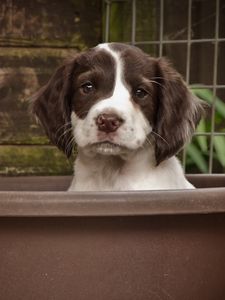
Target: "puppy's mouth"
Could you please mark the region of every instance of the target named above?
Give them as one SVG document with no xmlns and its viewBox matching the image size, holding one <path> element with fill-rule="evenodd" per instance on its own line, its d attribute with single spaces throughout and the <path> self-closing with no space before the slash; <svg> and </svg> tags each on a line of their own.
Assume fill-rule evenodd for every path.
<svg viewBox="0 0 225 300">
<path fill-rule="evenodd" d="M 92 144 L 91 147 L 93 151 L 99 154 L 106 155 L 119 155 L 127 153 L 129 150 L 127 147 L 116 144 L 106 141 L 104 142 L 100 142 Z"/>
</svg>

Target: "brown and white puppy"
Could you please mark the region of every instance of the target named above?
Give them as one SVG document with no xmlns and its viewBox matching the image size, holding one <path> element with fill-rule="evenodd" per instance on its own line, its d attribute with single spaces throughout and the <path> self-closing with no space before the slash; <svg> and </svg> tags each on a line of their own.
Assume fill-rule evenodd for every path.
<svg viewBox="0 0 225 300">
<path fill-rule="evenodd" d="M 161 58 L 157 59 L 149 56 L 136 47 L 117 43 L 101 44 L 96 47 L 76 56 L 58 69 L 48 82 L 34 97 L 33 110 L 43 125 L 50 140 L 60 148 L 69 158 L 76 143 L 78 148 L 78 153 L 75 163 L 75 174 L 69 190 L 95 191 L 169 189 L 194 188 L 185 178 L 180 164 L 174 155 L 178 152 L 191 137 L 202 113 L 202 105 L 191 93 L 179 74 L 175 71 L 165 59 Z"/>
</svg>

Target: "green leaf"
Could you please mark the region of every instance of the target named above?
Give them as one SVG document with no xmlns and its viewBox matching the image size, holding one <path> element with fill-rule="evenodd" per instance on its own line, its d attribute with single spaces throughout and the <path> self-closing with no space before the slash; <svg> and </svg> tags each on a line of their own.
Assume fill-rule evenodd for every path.
<svg viewBox="0 0 225 300">
<path fill-rule="evenodd" d="M 217 156 L 218 159 L 222 166 L 225 167 L 225 137 L 223 136 L 217 136 L 215 137 L 214 138 L 214 146 Z"/>
<path fill-rule="evenodd" d="M 196 136 L 195 138 L 199 145 L 201 150 L 204 152 L 207 152 L 208 147 L 207 146 L 207 137 L 205 136 Z M 197 128 L 196 132 L 206 132 L 206 123 L 204 119 L 202 119 L 199 124 Z"/>
<path fill-rule="evenodd" d="M 203 89 L 197 88 L 193 86 L 192 85 L 191 89 L 194 94 L 198 97 L 210 104 L 214 103 L 213 102 L 214 96 L 211 90 L 209 89 Z M 224 119 L 225 117 L 225 105 L 220 98 L 216 97 L 215 98 L 215 106 L 217 113 L 219 113 Z"/>
<path fill-rule="evenodd" d="M 187 146 L 187 155 L 191 157 L 194 163 L 195 163 L 202 173 L 207 173 L 208 171 L 208 166 L 206 161 L 204 157 L 202 152 L 197 148 L 197 146 L 192 143 Z"/>
</svg>

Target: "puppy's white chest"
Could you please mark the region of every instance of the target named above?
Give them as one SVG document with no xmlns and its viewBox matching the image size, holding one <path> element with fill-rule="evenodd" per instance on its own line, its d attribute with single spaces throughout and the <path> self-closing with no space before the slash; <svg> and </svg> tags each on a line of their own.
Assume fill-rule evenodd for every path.
<svg viewBox="0 0 225 300">
<path fill-rule="evenodd" d="M 194 188 L 185 178 L 181 167 L 177 159 L 174 157 L 164 162 L 157 167 L 153 166 L 150 162 L 148 153 L 146 152 L 138 155 L 128 162 L 121 166 L 117 160 L 107 163 L 107 159 L 95 162 L 90 160 L 89 163 L 78 158 L 75 167 L 75 176 L 70 188 L 70 191 L 115 191 L 144 190 L 176 189 Z M 85 168 L 88 163 L 89 168 Z"/>
</svg>

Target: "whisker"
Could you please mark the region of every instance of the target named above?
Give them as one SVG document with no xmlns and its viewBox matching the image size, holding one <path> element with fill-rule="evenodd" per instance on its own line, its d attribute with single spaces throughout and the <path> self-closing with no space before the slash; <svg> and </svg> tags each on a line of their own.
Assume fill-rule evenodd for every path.
<svg viewBox="0 0 225 300">
<path fill-rule="evenodd" d="M 159 85 L 160 87 L 164 89 L 164 86 L 160 83 L 156 81 L 152 80 L 148 81 L 151 83 L 153 83 Z"/>
<path fill-rule="evenodd" d="M 66 149 L 65 151 L 67 156 L 68 156 L 68 153 L 72 151 L 71 150 L 75 147 L 75 138 L 73 135 L 67 144 Z"/>
<path fill-rule="evenodd" d="M 73 130 L 72 129 L 71 127 L 69 128 L 68 128 L 61 134 L 57 140 L 57 145 L 61 140 L 63 137 L 63 142 L 65 138 L 67 133 L 68 133 Z"/>
<path fill-rule="evenodd" d="M 68 122 L 59 127 L 56 131 L 55 135 L 57 135 L 59 131 L 63 129 L 63 128 L 68 126 L 71 125 L 71 121 Z"/>
<path fill-rule="evenodd" d="M 170 146 L 168 142 L 160 135 L 157 133 L 153 131 L 150 132 L 154 134 L 163 140 L 167 145 L 168 146 Z"/>
<path fill-rule="evenodd" d="M 149 146 L 151 146 L 152 148 L 153 145 L 150 140 L 149 137 L 146 137 L 146 142 L 143 147 L 144 149 L 144 147 L 148 145 Z M 147 145 L 145 144 L 147 143 Z"/>
<path fill-rule="evenodd" d="M 170 80 L 170 79 L 158 76 L 150 78 L 154 80 L 155 80 L 159 79 L 165 81 L 171 82 L 173 80 Z"/>
<path fill-rule="evenodd" d="M 153 145 L 149 138 L 147 136 L 147 141 L 149 144 L 149 145 L 153 146 Z"/>
</svg>

